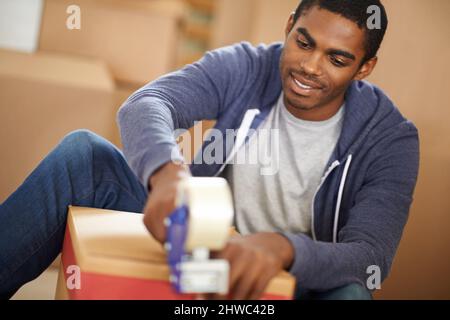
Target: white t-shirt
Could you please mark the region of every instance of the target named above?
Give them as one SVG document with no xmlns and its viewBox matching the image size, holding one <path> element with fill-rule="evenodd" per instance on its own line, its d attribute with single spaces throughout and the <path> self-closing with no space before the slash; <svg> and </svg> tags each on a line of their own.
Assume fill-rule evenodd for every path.
<svg viewBox="0 0 450 320">
<path fill-rule="evenodd" d="M 282 230 L 294 233 L 300 233 L 311 234 L 311 209 L 313 197 L 319 185 L 325 169 L 341 133 L 345 105 L 330 119 L 318 122 L 301 120 L 292 115 L 283 104 L 283 93 L 265 121 L 251 137 L 249 143 L 239 149 L 231 165 L 227 166 L 223 176 L 229 181 L 232 190 L 235 208 L 235 224 L 240 233 L 246 234 L 257 232 L 273 232 Z M 278 140 L 276 137 L 278 131 Z"/>
</svg>

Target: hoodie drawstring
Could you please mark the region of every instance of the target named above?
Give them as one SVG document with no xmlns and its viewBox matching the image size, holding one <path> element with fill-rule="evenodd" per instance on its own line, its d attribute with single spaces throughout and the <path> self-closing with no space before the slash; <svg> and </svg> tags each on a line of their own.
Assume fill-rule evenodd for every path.
<svg viewBox="0 0 450 320">
<path fill-rule="evenodd" d="M 339 219 L 339 214 L 343 192 L 348 172 L 350 165 L 352 161 L 352 154 L 350 154 L 347 159 L 345 165 L 342 177 L 341 178 L 336 206 L 334 218 L 333 231 L 333 243 L 337 243 L 337 235 Z"/>
</svg>

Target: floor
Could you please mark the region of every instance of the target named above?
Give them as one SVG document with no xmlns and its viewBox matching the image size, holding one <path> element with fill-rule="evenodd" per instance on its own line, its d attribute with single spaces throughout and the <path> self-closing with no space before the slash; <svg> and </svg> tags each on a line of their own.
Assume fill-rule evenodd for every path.
<svg viewBox="0 0 450 320">
<path fill-rule="evenodd" d="M 36 279 L 28 283 L 21 288 L 11 299 L 14 300 L 54 300 L 58 274 L 59 259 L 56 259 L 49 268 Z"/>
</svg>

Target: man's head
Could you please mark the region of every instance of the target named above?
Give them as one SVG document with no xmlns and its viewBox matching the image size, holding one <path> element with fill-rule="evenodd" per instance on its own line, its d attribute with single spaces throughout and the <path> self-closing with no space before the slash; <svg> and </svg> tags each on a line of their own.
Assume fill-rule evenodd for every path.
<svg viewBox="0 0 450 320">
<path fill-rule="evenodd" d="M 327 119 L 335 113 L 343 102 L 344 96 L 348 87 L 353 80 L 360 80 L 368 76 L 376 65 L 377 59 L 376 55 L 385 33 L 387 25 L 387 18 L 384 7 L 378 0 L 303 0 L 294 13 L 290 16 L 286 29 L 286 38 L 285 45 L 281 59 L 280 66 L 286 105 L 291 112 L 300 118 L 312 120 L 320 120 Z M 378 7 L 379 17 L 380 28 L 369 29 L 367 23 L 374 13 L 367 9 L 374 5 Z"/>
</svg>

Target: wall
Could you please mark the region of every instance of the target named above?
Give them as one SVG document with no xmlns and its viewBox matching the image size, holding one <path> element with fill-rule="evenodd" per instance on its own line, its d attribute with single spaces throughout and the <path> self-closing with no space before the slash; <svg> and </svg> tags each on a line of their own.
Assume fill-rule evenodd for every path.
<svg viewBox="0 0 450 320">
<path fill-rule="evenodd" d="M 410 212 L 410 217 L 390 276 L 385 283 L 378 297 L 383 298 L 433 299 L 450 299 L 450 196 L 450 171 L 447 167 L 450 163 L 450 110 L 449 106 L 450 96 L 448 73 L 450 69 L 450 44 L 448 38 L 450 27 L 448 16 L 450 9 L 450 0 L 390 0 L 384 2 L 390 18 L 390 24 L 384 44 L 379 56 L 379 64 L 370 80 L 382 87 L 394 101 L 406 117 L 412 120 L 419 129 L 421 142 L 421 165 L 414 203 Z"/>
</svg>

